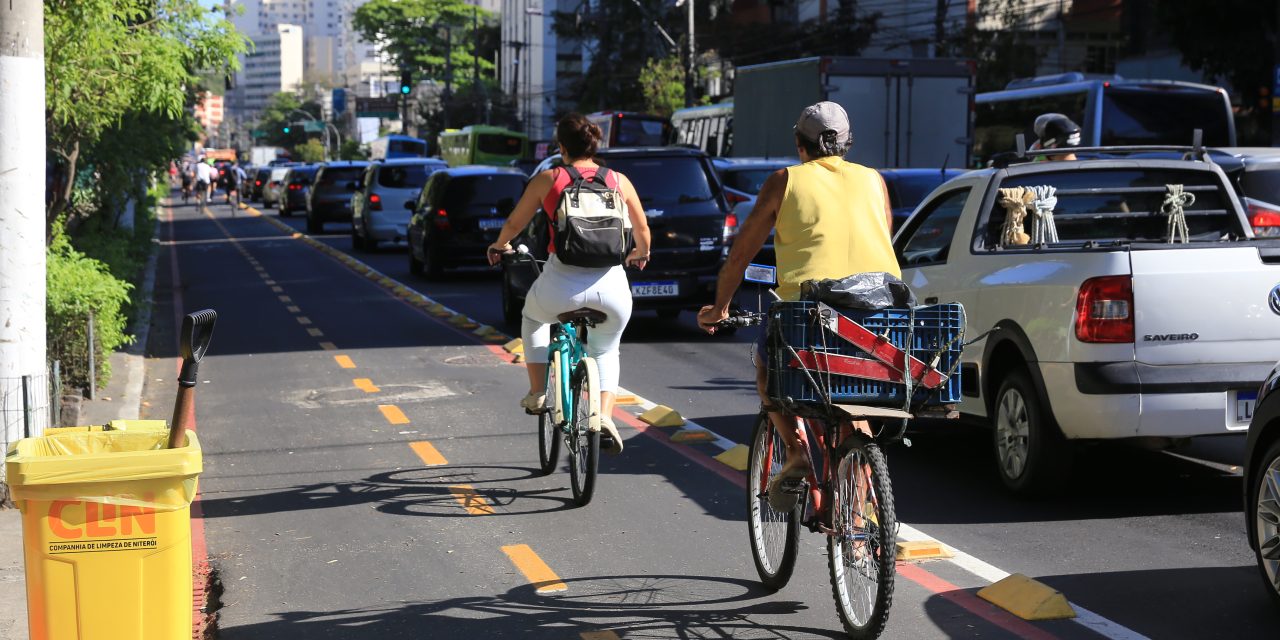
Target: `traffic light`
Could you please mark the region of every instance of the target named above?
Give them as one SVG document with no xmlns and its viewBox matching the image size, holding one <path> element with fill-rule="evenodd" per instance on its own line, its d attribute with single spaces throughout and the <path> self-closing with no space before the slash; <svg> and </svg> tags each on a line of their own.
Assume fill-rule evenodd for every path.
<svg viewBox="0 0 1280 640">
<path fill-rule="evenodd" d="M 403 95 L 409 95 L 412 90 L 412 73 L 407 70 L 402 70 L 400 77 L 400 93 Z"/>
<path fill-rule="evenodd" d="M 283 128 L 283 133 L 287 134 L 290 133 L 291 128 L 287 125 L 286 124 Z"/>
</svg>

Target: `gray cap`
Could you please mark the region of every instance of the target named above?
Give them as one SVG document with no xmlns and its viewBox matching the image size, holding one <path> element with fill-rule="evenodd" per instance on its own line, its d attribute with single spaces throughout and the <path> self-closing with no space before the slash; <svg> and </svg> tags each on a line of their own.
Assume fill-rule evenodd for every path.
<svg viewBox="0 0 1280 640">
<path fill-rule="evenodd" d="M 824 149 L 830 144 L 835 144 L 833 148 L 847 147 L 851 140 L 851 132 L 847 112 L 838 104 L 827 100 L 804 108 L 794 128 L 795 132 L 810 141 L 823 145 Z"/>
</svg>

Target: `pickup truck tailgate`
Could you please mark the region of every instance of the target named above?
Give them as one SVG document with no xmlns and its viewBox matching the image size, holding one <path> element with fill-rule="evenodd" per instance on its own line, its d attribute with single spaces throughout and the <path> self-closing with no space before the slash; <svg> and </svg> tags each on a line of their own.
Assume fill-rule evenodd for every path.
<svg viewBox="0 0 1280 640">
<path fill-rule="evenodd" d="M 1280 356 L 1280 297 L 1272 303 L 1273 289 L 1280 285 L 1280 264 L 1265 264 L 1257 246 L 1241 243 L 1217 247 L 1191 246 L 1161 250 L 1135 250 L 1131 252 L 1135 317 L 1135 348 L 1137 361 L 1148 365 L 1255 363 L 1273 364 Z"/>
</svg>

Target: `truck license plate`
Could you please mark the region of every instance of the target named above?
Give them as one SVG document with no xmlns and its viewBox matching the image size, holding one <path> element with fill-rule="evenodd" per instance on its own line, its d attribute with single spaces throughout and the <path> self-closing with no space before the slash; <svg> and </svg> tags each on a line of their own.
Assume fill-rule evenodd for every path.
<svg viewBox="0 0 1280 640">
<path fill-rule="evenodd" d="M 1251 422 L 1255 408 L 1257 397 L 1257 391 L 1237 391 L 1235 394 L 1235 410 L 1236 422 L 1242 424 L 1247 424 Z"/>
<path fill-rule="evenodd" d="M 678 283 L 673 281 L 667 282 L 650 282 L 632 283 L 631 288 L 633 297 L 662 297 L 675 296 L 679 295 Z"/>
<path fill-rule="evenodd" d="M 501 229 L 505 223 L 505 219 L 500 218 L 479 219 L 479 228 L 483 230 L 488 230 Z"/>
</svg>

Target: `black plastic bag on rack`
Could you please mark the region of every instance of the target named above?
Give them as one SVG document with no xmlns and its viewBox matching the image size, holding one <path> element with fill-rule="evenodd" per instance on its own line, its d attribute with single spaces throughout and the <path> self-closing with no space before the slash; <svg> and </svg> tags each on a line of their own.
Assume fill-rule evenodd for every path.
<svg viewBox="0 0 1280 640">
<path fill-rule="evenodd" d="M 803 300 L 822 302 L 837 308 L 854 309 L 872 311 L 889 308 L 910 308 L 916 306 L 916 299 L 908 286 L 898 278 L 886 272 L 868 272 L 855 274 L 838 279 L 809 280 L 801 283 L 801 296 Z"/>
</svg>

